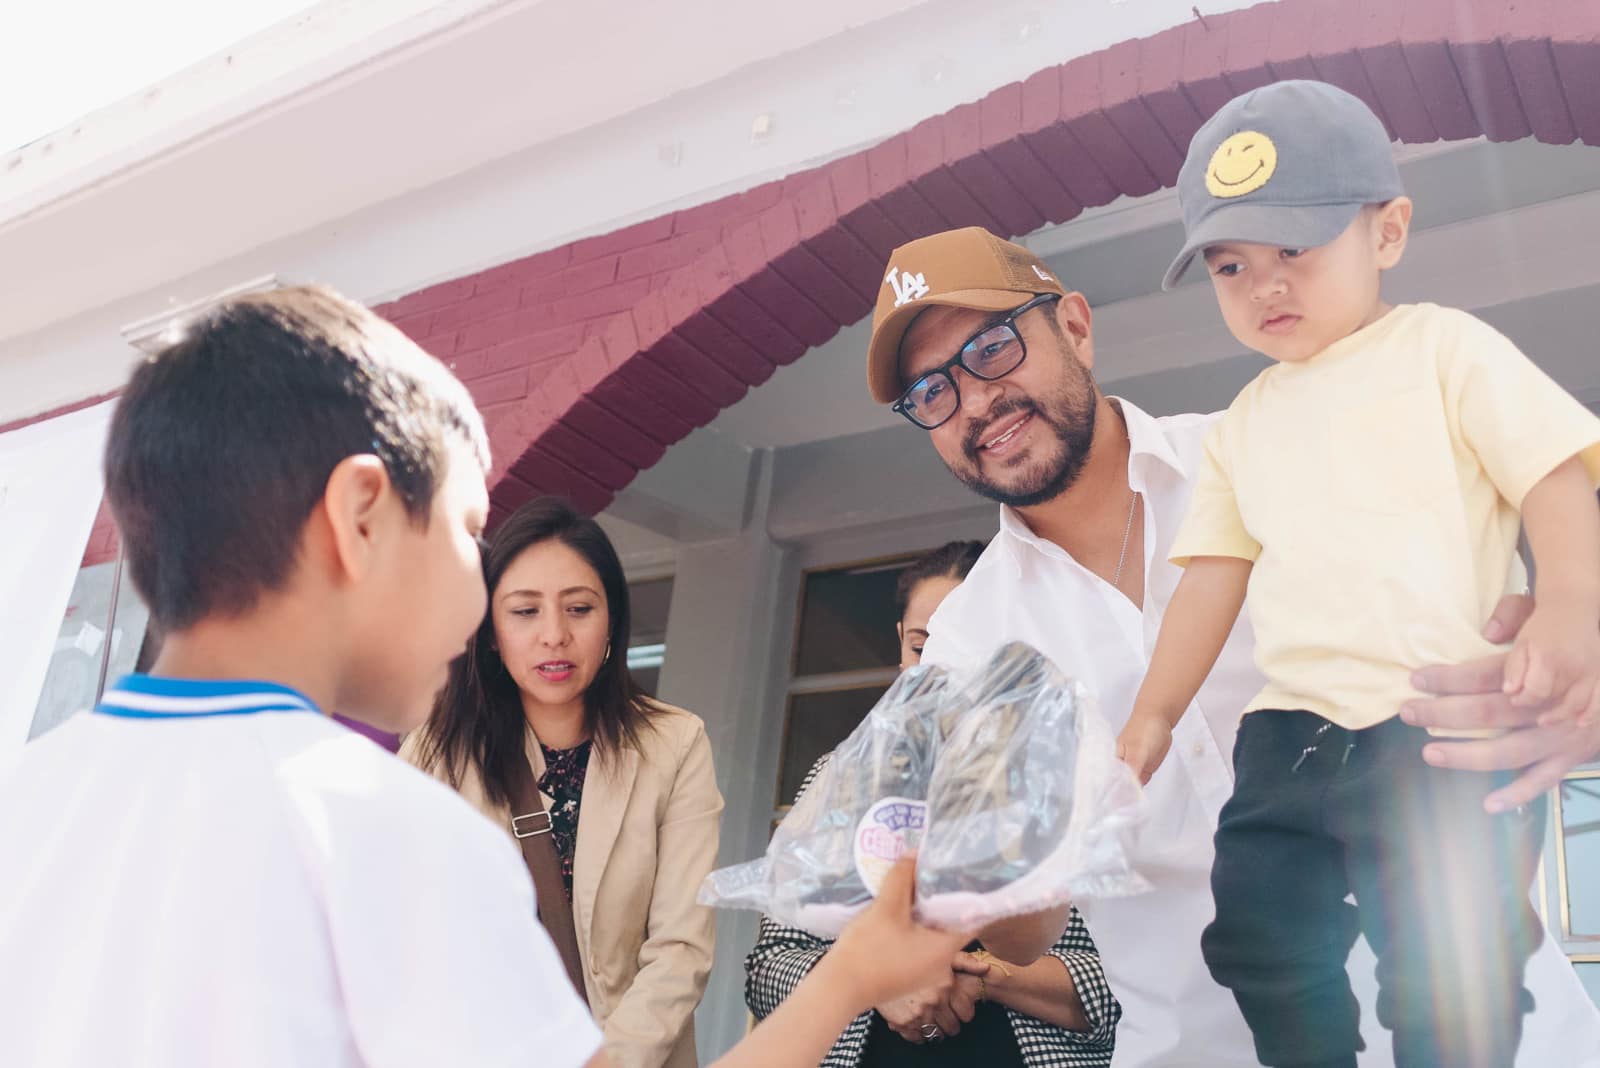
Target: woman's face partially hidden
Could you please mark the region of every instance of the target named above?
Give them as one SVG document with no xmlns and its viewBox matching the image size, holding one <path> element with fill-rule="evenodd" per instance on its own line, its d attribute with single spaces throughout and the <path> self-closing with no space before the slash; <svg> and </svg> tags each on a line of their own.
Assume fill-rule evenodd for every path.
<svg viewBox="0 0 1600 1068">
<path fill-rule="evenodd" d="M 928 623 L 935 611 L 949 593 L 960 584 L 960 580 L 951 576 L 933 576 L 920 581 L 911 590 L 904 616 L 897 625 L 900 638 L 900 666 L 902 670 L 920 663 L 923 647 L 928 635 Z"/>
</svg>

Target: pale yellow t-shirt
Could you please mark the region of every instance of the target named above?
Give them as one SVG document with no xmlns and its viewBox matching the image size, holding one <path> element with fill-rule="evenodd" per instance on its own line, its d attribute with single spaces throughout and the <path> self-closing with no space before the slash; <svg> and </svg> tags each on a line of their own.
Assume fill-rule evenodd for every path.
<svg viewBox="0 0 1600 1068">
<path fill-rule="evenodd" d="M 1254 561 L 1246 602 L 1256 637 L 1256 660 L 1269 682 L 1245 709 L 1306 709 L 1349 729 L 1369 728 L 1397 714 L 1400 703 L 1416 695 L 1408 676 L 1419 666 L 1463 661 L 1496 651 L 1480 632 L 1501 596 L 1525 589 L 1526 575 L 1516 551 L 1522 501 L 1528 490 L 1563 462 L 1580 453 L 1591 477 L 1600 483 L 1600 421 L 1533 364 L 1504 336 L 1466 312 L 1424 304 L 1401 306 L 1302 364 L 1274 364 L 1248 385 L 1210 432 L 1190 510 L 1170 553 L 1180 566 L 1195 556 L 1228 556 Z"/>
</svg>

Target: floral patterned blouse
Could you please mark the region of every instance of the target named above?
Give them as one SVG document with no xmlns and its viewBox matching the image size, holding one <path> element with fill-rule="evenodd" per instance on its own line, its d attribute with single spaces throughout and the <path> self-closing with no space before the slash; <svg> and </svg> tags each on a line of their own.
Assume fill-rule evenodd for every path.
<svg viewBox="0 0 1600 1068">
<path fill-rule="evenodd" d="M 541 744 L 546 769 L 538 781 L 538 787 L 551 801 L 549 808 L 552 839 L 561 863 L 561 872 L 566 895 L 570 903 L 573 891 L 573 868 L 581 798 L 592 746 L 591 741 L 587 740 L 574 747 L 566 749 L 553 749 Z"/>
</svg>

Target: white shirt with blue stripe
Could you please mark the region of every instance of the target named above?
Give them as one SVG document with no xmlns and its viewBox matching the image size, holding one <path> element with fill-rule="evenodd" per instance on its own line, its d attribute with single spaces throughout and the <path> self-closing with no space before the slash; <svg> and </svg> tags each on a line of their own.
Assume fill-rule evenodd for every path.
<svg viewBox="0 0 1600 1068">
<path fill-rule="evenodd" d="M 453 1065 L 581 1066 L 599 1050 L 600 1035 L 535 917 L 527 869 L 506 836 L 451 791 L 323 715 L 305 695 L 269 682 L 183 680 L 135 675 L 116 682 L 92 714 L 78 716 L 26 747 L 18 767 L 0 787 L 0 1064 L 41 1068 L 91 1066 L 369 1068 Z"/>
</svg>

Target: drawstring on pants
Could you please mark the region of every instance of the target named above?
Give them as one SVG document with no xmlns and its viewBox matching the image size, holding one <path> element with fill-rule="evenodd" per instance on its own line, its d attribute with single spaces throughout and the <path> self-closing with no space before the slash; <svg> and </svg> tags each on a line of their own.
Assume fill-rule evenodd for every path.
<svg viewBox="0 0 1600 1068">
<path fill-rule="evenodd" d="M 1298 772 L 1311 755 L 1319 750 L 1324 735 L 1333 727 L 1332 723 L 1326 722 L 1313 733 L 1310 743 L 1302 751 L 1291 767 L 1291 773 Z M 1346 766 L 1356 744 L 1353 735 L 1349 739 L 1341 758 L 1341 766 Z"/>
</svg>

